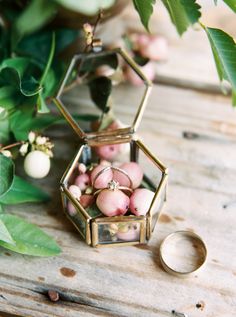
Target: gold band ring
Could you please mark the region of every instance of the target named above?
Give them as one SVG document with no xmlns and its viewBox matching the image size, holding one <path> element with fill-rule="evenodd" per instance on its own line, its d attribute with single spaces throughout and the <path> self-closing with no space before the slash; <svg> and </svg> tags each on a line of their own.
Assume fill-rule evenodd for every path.
<svg viewBox="0 0 236 317">
<path fill-rule="evenodd" d="M 172 233 L 165 238 L 161 244 L 160 249 L 160 257 L 161 263 L 166 272 L 179 277 L 187 277 L 191 275 L 197 271 L 202 267 L 206 260 L 207 256 L 207 249 L 205 244 L 200 236 L 190 231 L 177 231 Z M 185 268 L 180 270 L 180 269 L 176 267 L 177 263 L 185 266 Z M 190 262 L 192 261 L 187 257 L 194 254 L 194 264 Z M 187 252 L 186 247 L 190 247 L 190 244 L 192 249 L 190 253 Z M 181 254 L 180 248 L 182 248 L 182 253 L 184 249 L 184 255 L 182 260 L 180 252 Z M 170 261 L 170 257 L 174 257 L 175 259 L 174 261 Z M 172 246 L 172 255 L 170 252 Z"/>
</svg>

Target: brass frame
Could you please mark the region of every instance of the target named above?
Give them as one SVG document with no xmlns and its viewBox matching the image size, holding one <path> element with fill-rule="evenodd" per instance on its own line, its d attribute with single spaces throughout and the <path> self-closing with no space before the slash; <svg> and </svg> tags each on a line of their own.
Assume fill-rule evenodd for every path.
<svg viewBox="0 0 236 317">
<path fill-rule="evenodd" d="M 128 55 L 123 49 L 118 48 L 107 52 L 104 51 L 84 53 L 75 55 L 71 61 L 57 94 L 53 100 L 56 105 L 62 114 L 79 137 L 80 142 L 80 146 L 74 158 L 69 165 L 64 173 L 60 183 L 60 187 L 63 204 L 63 208 L 67 216 L 84 238 L 88 244 L 96 247 L 107 246 L 132 245 L 145 242 L 150 239 L 152 232 L 152 222 L 153 210 L 155 202 L 159 198 L 164 187 L 166 189 L 168 174 L 168 170 L 162 162 L 151 153 L 137 137 L 135 133 L 140 123 L 152 88 L 152 84 L 141 71 L 139 67 Z M 153 185 L 156 188 L 154 197 L 146 216 L 140 216 L 98 217 L 92 218 L 83 207 L 78 200 L 75 199 L 67 189 L 69 179 L 75 167 L 81 156 L 85 146 L 97 146 L 106 144 L 129 143 L 130 145 L 131 161 L 138 161 L 138 151 L 142 151 L 162 173 L 160 181 L 157 187 Z M 133 122 L 130 127 L 109 131 L 102 131 L 89 133 L 85 133 L 74 119 L 60 98 L 66 85 L 68 79 L 77 62 L 79 62 L 79 68 L 85 59 L 114 53 L 120 55 L 125 61 L 136 73 L 143 81 L 146 87 Z M 136 222 L 140 223 L 140 239 L 137 241 L 108 243 L 104 244 L 100 244 L 98 240 L 98 225 L 110 223 L 111 222 Z M 83 234 L 71 216 L 66 212 L 65 197 L 71 201 L 77 210 L 85 220 L 86 224 L 86 238 Z M 166 192 L 165 199 L 166 201 Z"/>
<path fill-rule="evenodd" d="M 53 99 L 53 101 L 62 114 L 79 137 L 85 142 L 90 145 L 100 144 L 102 143 L 109 144 L 112 138 L 115 143 L 122 143 L 125 139 L 129 140 L 131 136 L 137 129 L 141 121 L 152 87 L 152 83 L 142 72 L 137 64 L 129 56 L 126 51 L 120 48 L 118 48 L 108 51 L 93 52 L 77 54 L 73 57 L 64 77 L 62 82 L 56 95 Z M 79 62 L 79 68 L 82 64 L 86 58 L 91 58 L 105 56 L 109 54 L 116 54 L 121 56 L 126 62 L 136 73 L 143 81 L 146 87 L 133 122 L 130 127 L 126 128 L 122 128 L 115 131 L 101 131 L 94 133 L 85 133 L 71 115 L 70 113 L 61 100 L 61 96 L 63 95 L 63 91 L 66 86 L 67 81 L 71 73 L 77 62 Z"/>
</svg>

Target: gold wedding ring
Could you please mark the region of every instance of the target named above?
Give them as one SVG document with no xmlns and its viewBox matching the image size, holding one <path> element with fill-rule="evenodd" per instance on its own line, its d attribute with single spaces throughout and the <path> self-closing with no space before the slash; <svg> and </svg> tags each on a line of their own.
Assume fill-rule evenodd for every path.
<svg viewBox="0 0 236 317">
<path fill-rule="evenodd" d="M 177 231 L 170 234 L 165 238 L 161 244 L 160 249 L 160 257 L 161 263 L 166 272 L 179 277 L 186 277 L 190 276 L 201 268 L 206 261 L 207 255 L 207 249 L 205 244 L 200 236 L 190 231 Z"/>
<path fill-rule="evenodd" d="M 106 189 L 110 189 L 113 190 L 118 189 L 122 190 L 127 191 L 130 193 L 132 193 L 133 192 L 132 187 L 133 187 L 133 183 L 127 172 L 117 167 L 112 166 L 108 166 L 106 167 L 97 173 L 93 181 L 92 186 L 94 189 L 96 181 L 100 175 L 109 170 L 114 170 L 119 172 L 126 176 L 129 182 L 129 187 L 127 186 L 120 186 L 119 183 L 114 180 L 112 180 L 108 183 L 107 187 L 99 189 L 93 193 L 95 195 L 99 194 L 102 190 Z"/>
</svg>

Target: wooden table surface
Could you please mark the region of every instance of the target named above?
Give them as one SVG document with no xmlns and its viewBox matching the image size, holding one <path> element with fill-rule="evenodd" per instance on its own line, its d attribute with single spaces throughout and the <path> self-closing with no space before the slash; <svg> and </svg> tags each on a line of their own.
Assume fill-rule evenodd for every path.
<svg viewBox="0 0 236 317">
<path fill-rule="evenodd" d="M 236 114 L 230 103 L 230 98 L 216 93 L 214 89 L 207 92 L 193 85 L 187 89 L 163 83 L 154 85 L 152 94 L 139 131 L 144 143 L 169 166 L 169 182 L 168 201 L 156 227 L 154 234 L 148 245 L 127 247 L 94 249 L 86 245 L 63 215 L 59 197 L 59 180 L 77 147 L 73 132 L 66 127 L 49 129 L 49 134 L 55 142 L 55 158 L 49 177 L 37 183 L 52 194 L 52 201 L 47 205 L 29 204 L 9 207 L 7 211 L 25 218 L 39 226 L 54 237 L 62 248 L 62 255 L 50 258 L 36 258 L 20 255 L 1 249 L 0 282 L 0 312 L 1 317 L 6 313 L 19 316 L 46 317 L 131 316 L 152 317 L 173 316 L 172 310 L 184 313 L 189 317 L 232 317 L 236 315 L 236 254 L 235 250 L 236 232 L 236 189 Z M 161 267 L 159 256 L 159 246 L 164 237 L 171 232 L 183 229 L 191 230 L 202 236 L 208 247 L 208 258 L 204 269 L 190 278 L 182 279 L 167 274 Z M 61 300 L 56 303 L 50 302 L 46 295 L 48 290 L 56 290 L 60 295 Z M 131 100 L 135 92 L 125 87 L 122 92 L 124 105 Z M 208 84 L 216 83 L 214 72 L 210 76 L 211 80 L 205 79 Z M 213 63 L 208 57 L 200 52 L 200 56 L 206 63 Z M 185 132 L 193 133 L 194 138 L 187 139 Z M 170 76 L 167 64 L 165 76 Z M 201 82 L 199 76 L 194 82 Z M 187 66 L 192 64 L 188 61 Z"/>
</svg>

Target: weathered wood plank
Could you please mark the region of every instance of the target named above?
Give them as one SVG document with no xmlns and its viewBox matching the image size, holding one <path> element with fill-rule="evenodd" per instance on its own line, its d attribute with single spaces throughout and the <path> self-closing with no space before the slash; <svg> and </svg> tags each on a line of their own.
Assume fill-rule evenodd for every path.
<svg viewBox="0 0 236 317">
<path fill-rule="evenodd" d="M 171 311 L 174 310 L 187 313 L 190 317 L 207 317 L 234 316 L 236 301 L 236 263 L 233 254 L 235 247 L 235 216 L 236 204 L 229 204 L 235 200 L 235 138 L 236 134 L 235 125 L 236 114 L 232 109 L 228 98 L 154 85 L 153 93 L 140 129 L 140 134 L 149 148 L 170 166 L 169 199 L 152 238 L 148 246 L 141 246 L 110 249 L 94 249 L 87 246 L 80 238 L 72 226 L 63 216 L 59 200 L 58 182 L 66 166 L 77 150 L 76 140 L 69 128 L 53 129 L 49 131 L 56 144 L 56 153 L 52 171 L 47 179 L 37 182 L 52 194 L 54 200 L 48 205 L 28 205 L 9 207 L 8 211 L 21 216 L 40 226 L 57 240 L 64 251 L 59 257 L 42 259 L 18 255 L 1 249 L 0 285 L 0 310 L 17 315 L 39 317 L 86 316 L 172 316 Z M 163 238 L 169 233 L 180 229 L 193 230 L 201 235 L 207 243 L 209 255 L 205 269 L 191 278 L 183 280 L 170 276 L 161 269 L 159 258 L 159 245 Z M 120 109 L 120 116 L 130 116 L 129 106 L 134 92 L 124 86 L 117 96 L 122 105 Z M 61 294 L 61 301 L 52 304 L 45 295 L 49 289 L 56 289 Z M 197 137 L 193 139 L 182 138 L 184 130 L 196 133 Z M 195 306 L 200 301 L 205 302 L 201 311 Z M 76 96 L 71 95 L 72 101 Z M 229 203 L 228 208 L 223 207 Z"/>
</svg>

